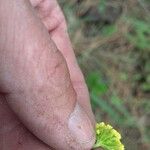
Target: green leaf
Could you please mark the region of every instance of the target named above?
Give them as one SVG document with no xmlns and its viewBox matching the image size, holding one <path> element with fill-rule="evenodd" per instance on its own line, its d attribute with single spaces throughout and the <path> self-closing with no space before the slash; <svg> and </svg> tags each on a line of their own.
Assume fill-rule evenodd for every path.
<svg viewBox="0 0 150 150">
<path fill-rule="evenodd" d="M 150 91 L 150 84 L 148 83 L 143 83 L 141 86 L 142 90 L 145 91 Z"/>
<path fill-rule="evenodd" d="M 95 95 L 104 94 L 108 91 L 108 88 L 106 84 L 103 80 L 100 74 L 99 74 L 95 72 L 90 74 L 89 74 L 87 78 L 87 84 L 91 92 L 95 94 Z"/>
<path fill-rule="evenodd" d="M 107 25 L 109 26 L 105 26 L 102 30 L 103 31 L 101 31 L 103 36 L 111 36 L 115 33 L 117 32 L 117 27 L 114 25 Z"/>
<path fill-rule="evenodd" d="M 149 38 L 150 36 L 149 23 L 145 22 L 145 21 L 133 18 L 129 18 L 128 20 L 131 26 L 131 30 L 132 28 L 131 32 L 126 35 L 127 38 L 129 42 L 133 44 L 136 47 L 142 50 L 149 49 L 150 45 L 150 38 Z"/>
<path fill-rule="evenodd" d="M 114 94 L 111 98 L 111 102 L 116 109 L 123 114 L 125 118 L 125 122 L 123 122 L 129 124 L 127 125 L 132 125 L 133 126 L 135 121 L 133 117 L 128 111 L 126 108 L 124 103 L 122 99 L 121 99 L 116 95 Z"/>
<path fill-rule="evenodd" d="M 98 8 L 101 13 L 104 13 L 106 9 L 106 2 L 108 1 L 104 0 L 101 0 L 99 3 L 99 7 Z"/>
<path fill-rule="evenodd" d="M 103 123 L 97 123 L 96 128 L 96 142 L 94 146 L 94 148 L 99 148 L 99 147 L 104 149 L 105 150 L 124 150 L 124 145 L 121 143 L 120 138 L 121 140 L 121 136 L 114 128 L 113 130 L 112 126 L 108 125 L 104 125 L 106 124 L 102 122 Z"/>
<path fill-rule="evenodd" d="M 107 101 L 101 99 L 95 95 L 96 94 L 91 93 L 91 97 L 92 103 L 93 104 L 100 108 L 100 109 L 108 114 L 112 120 L 113 121 L 116 123 L 120 124 L 121 123 L 122 123 L 124 118 L 122 116 L 121 117 L 117 111 L 116 112 L 114 108 L 113 110 L 113 107 L 107 103 Z"/>
</svg>

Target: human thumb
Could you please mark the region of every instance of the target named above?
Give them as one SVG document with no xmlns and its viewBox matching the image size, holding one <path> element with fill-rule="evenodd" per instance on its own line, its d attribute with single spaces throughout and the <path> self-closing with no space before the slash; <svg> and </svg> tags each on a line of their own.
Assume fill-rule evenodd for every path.
<svg viewBox="0 0 150 150">
<path fill-rule="evenodd" d="M 1 6 L 0 4 L 0 20 L 1 18 L 0 27 L 0 89 L 10 107 L 29 130 L 40 139 L 47 144 L 52 147 L 59 150 L 90 150 L 95 141 L 95 137 L 93 127 L 89 118 L 83 109 L 77 102 L 77 97 L 72 85 L 66 61 L 53 42 L 49 37 L 48 31 L 46 29 L 34 12 L 31 5 L 27 1 L 9 0 L 5 0 Z"/>
</svg>

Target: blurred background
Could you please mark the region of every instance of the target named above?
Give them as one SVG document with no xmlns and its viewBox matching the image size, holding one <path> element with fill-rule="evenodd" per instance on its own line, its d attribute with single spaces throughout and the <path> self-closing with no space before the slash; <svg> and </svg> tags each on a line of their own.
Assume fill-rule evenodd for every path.
<svg viewBox="0 0 150 150">
<path fill-rule="evenodd" d="M 112 125 L 121 132 L 124 144 L 127 150 L 150 150 L 150 0 L 58 0 L 64 12 L 68 24 L 69 32 L 78 61 L 83 72 L 90 92 L 92 106 L 96 117 L 97 121 L 103 121 Z"/>
</svg>

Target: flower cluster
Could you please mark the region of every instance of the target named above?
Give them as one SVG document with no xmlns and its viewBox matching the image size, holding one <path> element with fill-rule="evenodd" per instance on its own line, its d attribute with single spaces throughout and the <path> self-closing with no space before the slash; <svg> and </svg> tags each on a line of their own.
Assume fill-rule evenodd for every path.
<svg viewBox="0 0 150 150">
<path fill-rule="evenodd" d="M 121 136 L 116 130 L 111 127 L 113 126 L 107 125 L 106 124 L 102 122 L 103 123 L 97 123 L 96 126 L 96 142 L 94 146 L 94 148 L 98 148 L 99 147 L 104 149 L 105 150 L 124 150 L 124 145 L 120 142 Z"/>
</svg>

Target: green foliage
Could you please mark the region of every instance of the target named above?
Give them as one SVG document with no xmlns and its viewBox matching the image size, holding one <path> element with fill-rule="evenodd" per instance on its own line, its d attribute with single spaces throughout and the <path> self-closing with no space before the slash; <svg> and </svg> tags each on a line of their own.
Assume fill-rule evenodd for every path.
<svg viewBox="0 0 150 150">
<path fill-rule="evenodd" d="M 133 18 L 126 18 L 126 19 L 130 26 L 130 33 L 129 31 L 126 35 L 127 39 L 134 47 L 134 52 L 133 57 L 135 60 L 136 66 L 135 70 L 136 68 L 135 74 L 133 74 L 132 81 L 133 85 L 136 86 L 138 85 L 138 89 L 142 90 L 144 92 L 149 92 L 150 90 L 150 53 L 150 22 L 141 19 Z"/>
<path fill-rule="evenodd" d="M 91 101 L 94 107 L 95 106 L 94 110 L 95 109 L 99 109 L 104 112 L 109 116 L 112 121 L 113 122 L 117 124 L 119 124 L 123 122 L 122 118 L 118 112 L 116 111 L 115 110 L 106 100 L 102 100 L 101 98 L 96 95 L 91 93 Z"/>
<path fill-rule="evenodd" d="M 125 125 L 129 125 L 129 126 L 134 124 L 134 119 L 131 114 L 130 114 L 126 108 L 124 103 L 117 95 L 113 94 L 111 95 L 109 99 L 105 99 L 102 97 L 106 94 L 108 94 L 108 84 L 107 86 L 105 81 L 104 83 L 102 76 L 95 72 L 91 73 L 90 73 L 87 78 L 87 82 L 90 92 L 91 99 L 92 105 L 94 108 L 95 109 L 99 109 L 106 113 L 115 124 Z"/>
<path fill-rule="evenodd" d="M 124 145 L 120 142 L 121 136 L 116 130 L 112 128 L 113 127 L 109 125 L 105 125 L 105 123 L 101 122 L 103 123 L 98 123 L 96 126 L 96 142 L 94 146 L 94 148 L 99 148 L 99 147 L 104 149 L 105 150 L 124 150 Z"/>
<path fill-rule="evenodd" d="M 134 118 L 129 112 L 126 107 L 125 104 L 122 99 L 120 99 L 117 95 L 113 94 L 115 95 L 112 95 L 111 100 L 112 105 L 121 113 L 122 117 L 123 119 L 124 117 L 123 124 L 125 124 L 129 126 L 133 126 L 134 124 L 135 119 Z"/>
<path fill-rule="evenodd" d="M 147 22 L 146 21 L 133 18 L 131 19 L 127 19 L 131 27 L 131 32 L 128 32 L 127 35 L 127 39 L 136 47 L 142 50 L 149 49 L 150 51 L 149 47 L 150 49 L 150 24 Z"/>
<path fill-rule="evenodd" d="M 98 9 L 99 9 L 100 12 L 104 14 L 104 13 L 106 9 L 107 0 L 100 0 Z"/>
<path fill-rule="evenodd" d="M 92 93 L 96 95 L 100 95 L 105 94 L 108 90 L 108 88 L 106 84 L 102 78 L 102 77 L 99 73 L 95 72 L 91 73 L 87 76 L 87 83 L 89 88 Z"/>
<path fill-rule="evenodd" d="M 116 31 L 117 33 L 117 29 L 116 25 L 109 25 L 104 27 L 103 28 L 101 32 L 103 37 L 104 36 L 112 36 Z"/>
</svg>

